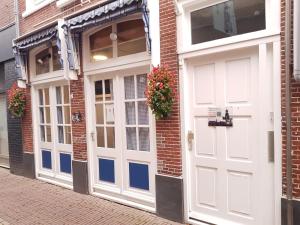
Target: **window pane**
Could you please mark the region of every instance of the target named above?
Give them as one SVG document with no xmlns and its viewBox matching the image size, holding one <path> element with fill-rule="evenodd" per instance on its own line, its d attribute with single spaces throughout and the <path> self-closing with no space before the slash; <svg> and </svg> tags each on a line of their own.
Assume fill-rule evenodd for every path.
<svg viewBox="0 0 300 225">
<path fill-rule="evenodd" d="M 56 87 L 56 96 L 57 104 L 62 104 L 62 98 L 61 91 L 61 87 Z"/>
<path fill-rule="evenodd" d="M 118 38 L 118 56 L 123 56 L 131 54 L 133 54 L 146 51 L 146 41 L 145 37 L 144 24 L 143 20 L 139 19 L 140 20 L 133 20 L 124 22 L 117 24 Z"/>
<path fill-rule="evenodd" d="M 70 103 L 70 99 L 69 95 L 70 97 L 69 90 L 69 86 L 65 86 L 63 87 L 64 91 L 64 104 L 69 104 Z"/>
<path fill-rule="evenodd" d="M 59 106 L 57 108 L 57 120 L 58 124 L 63 124 L 63 115 L 62 108 L 63 107 Z"/>
<path fill-rule="evenodd" d="M 45 49 L 36 55 L 35 60 L 36 58 L 36 75 L 47 73 L 50 71 L 49 60 L 50 62 L 51 54 L 49 53 L 49 49 Z"/>
<path fill-rule="evenodd" d="M 125 103 L 126 117 L 126 124 L 128 125 L 132 125 L 136 124 L 135 108 L 135 102 L 127 102 Z"/>
<path fill-rule="evenodd" d="M 125 92 L 125 99 L 134 99 L 135 97 L 135 89 L 134 80 L 134 76 L 128 76 L 130 77 L 126 77 L 124 78 Z"/>
<path fill-rule="evenodd" d="M 46 119 L 46 123 L 49 123 L 47 124 L 51 123 L 50 114 L 50 107 L 45 107 Z"/>
<path fill-rule="evenodd" d="M 106 101 L 114 100 L 113 99 L 113 80 L 109 79 L 111 80 L 105 80 L 105 95 Z"/>
<path fill-rule="evenodd" d="M 40 107 L 40 123 L 44 123 L 45 122 L 44 115 L 44 108 L 42 107 Z"/>
<path fill-rule="evenodd" d="M 58 126 L 58 142 L 63 144 L 64 142 L 64 131 L 63 126 Z"/>
<path fill-rule="evenodd" d="M 218 4 L 213 6 L 198 10 L 191 13 L 192 44 L 195 44 L 218 39 L 237 35 L 266 29 L 265 12 L 265 0 L 254 0 L 250 1 L 240 0 L 230 0 L 223 3 Z"/>
<path fill-rule="evenodd" d="M 41 140 L 43 142 L 45 142 L 45 130 L 44 126 L 40 126 L 40 130 Z"/>
<path fill-rule="evenodd" d="M 62 69 L 62 66 L 60 62 L 60 55 L 58 53 L 58 48 L 57 46 L 53 46 L 52 50 L 53 54 L 53 58 L 52 56 L 53 62 L 53 71 L 56 71 Z"/>
<path fill-rule="evenodd" d="M 39 92 L 39 105 L 43 105 L 44 104 L 43 101 L 44 103 L 43 96 L 43 90 L 41 89 L 37 92 Z"/>
<path fill-rule="evenodd" d="M 69 126 L 65 126 L 65 144 L 71 144 L 71 127 Z"/>
<path fill-rule="evenodd" d="M 64 106 L 64 123 L 67 124 L 71 124 L 70 113 L 70 106 Z"/>
<path fill-rule="evenodd" d="M 90 43 L 91 57 L 91 61 L 95 62 L 98 61 L 102 61 L 113 57 L 112 42 L 111 38 L 110 40 L 110 35 L 112 32 L 112 28 L 111 26 L 101 30 L 90 36 Z"/>
<path fill-rule="evenodd" d="M 141 102 L 138 102 L 138 120 L 140 125 L 148 125 L 149 123 L 148 106 L 147 106 L 145 101 Z"/>
<path fill-rule="evenodd" d="M 52 141 L 51 138 L 52 140 L 51 135 L 51 127 L 50 126 L 46 126 L 47 140 L 47 142 L 51 142 Z"/>
<path fill-rule="evenodd" d="M 44 88 L 45 100 L 45 105 L 50 105 L 49 96 L 49 90 L 47 87 L 45 90 Z"/>
<path fill-rule="evenodd" d="M 114 127 L 108 127 L 106 128 L 107 140 L 107 147 L 110 148 L 115 148 L 115 131 Z"/>
<path fill-rule="evenodd" d="M 126 132 L 127 148 L 129 150 L 137 150 L 137 143 L 136 132 L 136 128 L 126 128 Z"/>
<path fill-rule="evenodd" d="M 150 147 L 149 132 L 149 128 L 139 128 L 139 146 L 140 144 L 139 149 L 141 151 L 150 151 Z"/>
<path fill-rule="evenodd" d="M 95 100 L 98 102 L 103 101 L 103 87 L 102 80 L 98 81 L 96 81 L 95 84 Z"/>
<path fill-rule="evenodd" d="M 145 74 L 141 75 L 138 75 L 137 78 L 137 92 L 138 98 L 145 98 L 145 92 L 147 84 L 147 75 Z"/>
<path fill-rule="evenodd" d="M 104 124 L 104 117 L 103 108 L 103 104 L 96 104 L 96 123 L 99 124 Z"/>
<path fill-rule="evenodd" d="M 97 127 L 97 146 L 100 147 L 105 147 L 104 134 L 104 128 L 102 127 Z"/>
</svg>

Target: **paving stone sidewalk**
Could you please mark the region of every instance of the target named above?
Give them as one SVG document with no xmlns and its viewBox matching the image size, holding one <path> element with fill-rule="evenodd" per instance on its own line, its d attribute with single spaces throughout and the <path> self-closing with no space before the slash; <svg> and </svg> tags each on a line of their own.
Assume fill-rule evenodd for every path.
<svg viewBox="0 0 300 225">
<path fill-rule="evenodd" d="M 88 195 L 81 195 L 70 190 L 36 180 L 33 180 L 10 174 L 8 170 L 0 168 L 0 225 L 64 225 L 79 225 L 147 225 L 176 225 L 176 223 L 160 218 L 153 214 L 125 206 Z"/>
</svg>

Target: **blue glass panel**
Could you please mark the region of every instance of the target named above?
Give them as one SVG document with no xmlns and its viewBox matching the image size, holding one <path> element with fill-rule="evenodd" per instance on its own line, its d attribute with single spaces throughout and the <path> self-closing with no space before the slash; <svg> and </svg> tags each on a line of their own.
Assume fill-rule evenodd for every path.
<svg viewBox="0 0 300 225">
<path fill-rule="evenodd" d="M 60 171 L 66 173 L 71 174 L 71 155 L 69 154 L 64 153 L 60 153 Z"/>
<path fill-rule="evenodd" d="M 138 188 L 140 189 L 149 190 L 149 170 L 148 165 L 142 164 L 133 163 L 129 163 L 129 171 L 130 183 L 130 187 Z"/>
<path fill-rule="evenodd" d="M 48 169 L 52 169 L 52 164 L 51 153 L 50 151 L 42 150 L 42 167 Z"/>
<path fill-rule="evenodd" d="M 115 183 L 115 173 L 114 164 L 114 160 L 103 159 L 99 159 L 99 179 L 102 181 L 110 182 L 111 183 Z"/>
</svg>

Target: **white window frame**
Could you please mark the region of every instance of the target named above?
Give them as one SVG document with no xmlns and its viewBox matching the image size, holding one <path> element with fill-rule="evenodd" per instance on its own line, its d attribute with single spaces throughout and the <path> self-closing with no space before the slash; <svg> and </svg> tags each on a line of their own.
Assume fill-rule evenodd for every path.
<svg viewBox="0 0 300 225">
<path fill-rule="evenodd" d="M 103 29 L 112 26 L 112 32 L 116 32 L 116 25 L 119 23 L 129 21 L 131 20 L 142 19 L 142 15 L 140 13 L 130 16 L 128 16 L 119 20 L 108 23 L 104 26 L 98 27 L 93 28 L 83 33 L 83 54 L 82 52 L 83 58 L 83 71 L 90 71 L 111 68 L 109 67 L 114 67 L 131 64 L 151 60 L 151 57 L 148 52 L 148 47 L 146 44 L 146 51 L 144 52 L 118 57 L 117 56 L 117 41 L 113 41 L 113 58 L 108 59 L 104 61 L 95 62 L 91 62 L 90 47 L 90 36 Z"/>
<path fill-rule="evenodd" d="M 39 0 L 39 1 L 35 3 L 35 0 L 26 0 L 26 10 L 22 13 L 22 17 L 24 18 L 43 8 L 44 7 L 45 7 L 51 3 L 55 1 L 56 0 Z"/>
<path fill-rule="evenodd" d="M 53 48 L 48 46 L 45 44 L 44 44 L 30 51 L 29 56 L 29 62 L 30 74 L 30 78 L 32 83 L 42 83 L 45 81 L 49 82 L 50 81 L 54 81 L 62 79 L 64 79 L 64 69 L 53 71 L 53 61 L 52 56 L 53 58 L 52 50 Z M 37 54 L 46 49 L 49 49 L 49 53 L 51 54 L 51 58 L 49 61 L 49 72 L 47 73 L 36 75 L 36 62 L 35 58 Z"/>
<path fill-rule="evenodd" d="M 266 29 L 264 30 L 257 31 L 224 38 L 201 43 L 195 44 L 193 45 L 191 41 L 191 12 L 201 9 L 209 7 L 226 1 L 228 0 L 177 0 L 178 12 L 177 24 L 178 48 L 178 53 L 181 54 L 194 51 L 201 50 L 218 46 L 222 46 L 255 39 L 272 36 L 280 34 L 280 0 L 265 0 Z"/>
</svg>

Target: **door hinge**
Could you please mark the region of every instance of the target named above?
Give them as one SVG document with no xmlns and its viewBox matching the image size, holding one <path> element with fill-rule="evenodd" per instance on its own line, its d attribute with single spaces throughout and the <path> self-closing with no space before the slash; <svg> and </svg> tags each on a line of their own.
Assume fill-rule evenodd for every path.
<svg viewBox="0 0 300 225">
<path fill-rule="evenodd" d="M 96 133 L 92 132 L 91 131 L 90 136 L 93 142 L 95 141 L 95 137 L 94 139 L 95 134 Z"/>
</svg>

